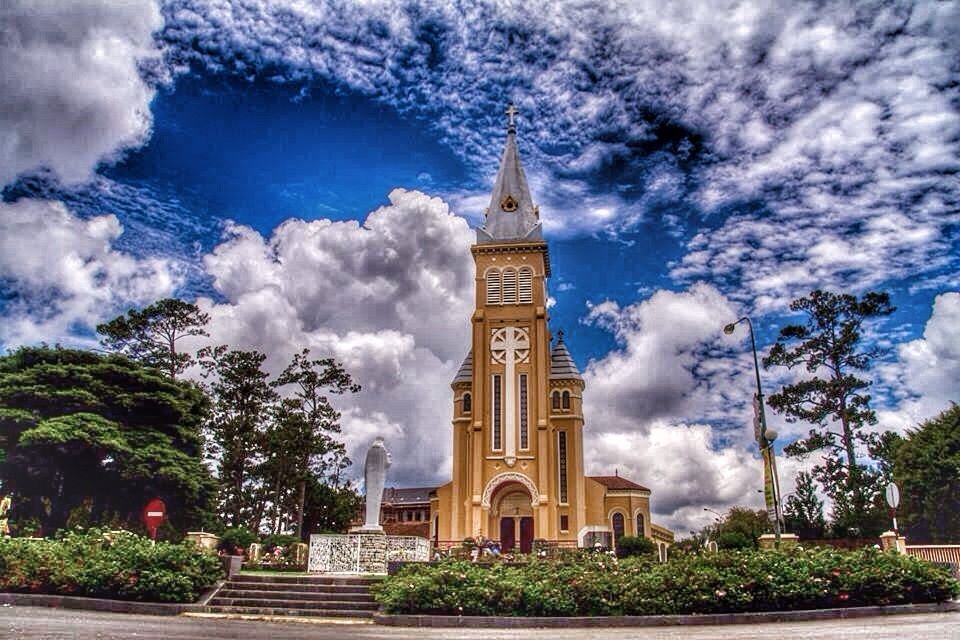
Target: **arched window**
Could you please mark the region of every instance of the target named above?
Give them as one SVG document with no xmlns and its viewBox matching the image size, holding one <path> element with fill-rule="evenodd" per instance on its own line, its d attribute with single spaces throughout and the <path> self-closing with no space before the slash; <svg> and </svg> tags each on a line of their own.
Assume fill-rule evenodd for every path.
<svg viewBox="0 0 960 640">
<path fill-rule="evenodd" d="M 642 513 L 637 513 L 636 518 L 636 535 L 639 537 L 645 537 L 644 517 Z"/>
<path fill-rule="evenodd" d="M 487 304 L 500 304 L 501 300 L 501 275 L 498 269 L 489 269 L 486 274 L 486 294 Z"/>
<path fill-rule="evenodd" d="M 531 268 L 527 267 L 524 267 L 519 270 L 519 302 L 522 304 L 528 304 L 533 302 L 532 284 L 533 272 Z"/>
<path fill-rule="evenodd" d="M 561 406 L 561 397 L 559 391 L 554 391 L 552 394 L 552 409 L 559 410 Z"/>
<path fill-rule="evenodd" d="M 615 545 L 624 535 L 624 528 L 625 522 L 623 514 L 619 512 L 615 512 L 612 517 L 612 525 Z"/>
<path fill-rule="evenodd" d="M 464 393 L 462 399 L 462 410 L 464 414 L 471 413 L 472 409 L 472 399 L 470 393 Z"/>
<path fill-rule="evenodd" d="M 502 292 L 502 300 L 503 304 L 515 304 L 517 301 L 517 272 L 511 268 L 507 268 L 502 273 L 502 283 L 503 287 Z"/>
<path fill-rule="evenodd" d="M 562 398 L 562 409 L 566 410 L 570 409 L 570 391 L 563 391 Z"/>
</svg>

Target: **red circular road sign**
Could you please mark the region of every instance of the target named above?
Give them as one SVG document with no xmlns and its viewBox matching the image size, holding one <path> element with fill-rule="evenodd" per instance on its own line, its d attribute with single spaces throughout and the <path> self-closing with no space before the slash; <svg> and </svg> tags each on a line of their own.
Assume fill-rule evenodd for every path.
<svg viewBox="0 0 960 640">
<path fill-rule="evenodd" d="M 155 498 L 147 503 L 143 512 L 143 520 L 151 534 L 151 537 L 155 538 L 157 529 L 163 522 L 165 518 L 165 505 L 162 500 Z"/>
</svg>

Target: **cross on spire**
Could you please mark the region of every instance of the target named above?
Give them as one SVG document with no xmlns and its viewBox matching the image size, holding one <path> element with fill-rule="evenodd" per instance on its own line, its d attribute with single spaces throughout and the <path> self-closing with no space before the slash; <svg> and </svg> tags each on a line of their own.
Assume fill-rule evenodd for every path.
<svg viewBox="0 0 960 640">
<path fill-rule="evenodd" d="M 515 117 L 519 112 L 513 103 L 510 103 L 507 108 L 505 112 L 508 117 L 508 130 L 515 130 L 516 126 Z"/>
</svg>

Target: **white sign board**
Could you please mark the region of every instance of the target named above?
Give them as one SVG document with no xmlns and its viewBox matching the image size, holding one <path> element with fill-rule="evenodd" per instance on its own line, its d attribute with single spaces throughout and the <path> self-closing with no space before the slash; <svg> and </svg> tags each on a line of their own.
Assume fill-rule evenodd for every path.
<svg viewBox="0 0 960 640">
<path fill-rule="evenodd" d="M 896 483 L 890 483 L 886 488 L 885 495 L 887 503 L 891 509 L 895 509 L 898 507 L 900 500 L 900 493 Z"/>
</svg>

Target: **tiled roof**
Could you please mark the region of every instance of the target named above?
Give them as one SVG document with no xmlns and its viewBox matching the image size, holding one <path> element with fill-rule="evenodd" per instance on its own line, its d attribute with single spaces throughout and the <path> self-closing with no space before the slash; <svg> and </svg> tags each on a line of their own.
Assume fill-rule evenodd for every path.
<svg viewBox="0 0 960 640">
<path fill-rule="evenodd" d="M 553 348 L 551 352 L 551 360 L 550 379 L 566 379 L 583 380 L 576 365 L 563 340 L 563 332 L 559 330 L 557 343 Z"/>
<path fill-rule="evenodd" d="M 453 384 L 465 382 L 468 383 L 472 382 L 472 350 L 470 350 L 464 360 L 453 381 Z"/>
<path fill-rule="evenodd" d="M 609 489 L 616 490 L 633 490 L 650 491 L 648 488 L 622 477 L 616 476 L 587 476 L 591 479 L 603 485 Z"/>
<path fill-rule="evenodd" d="M 390 504 L 394 506 L 399 506 L 409 504 L 414 504 L 429 503 L 429 494 L 437 488 L 433 487 L 399 488 L 388 487 L 384 489 L 382 501 L 385 504 Z"/>
</svg>

